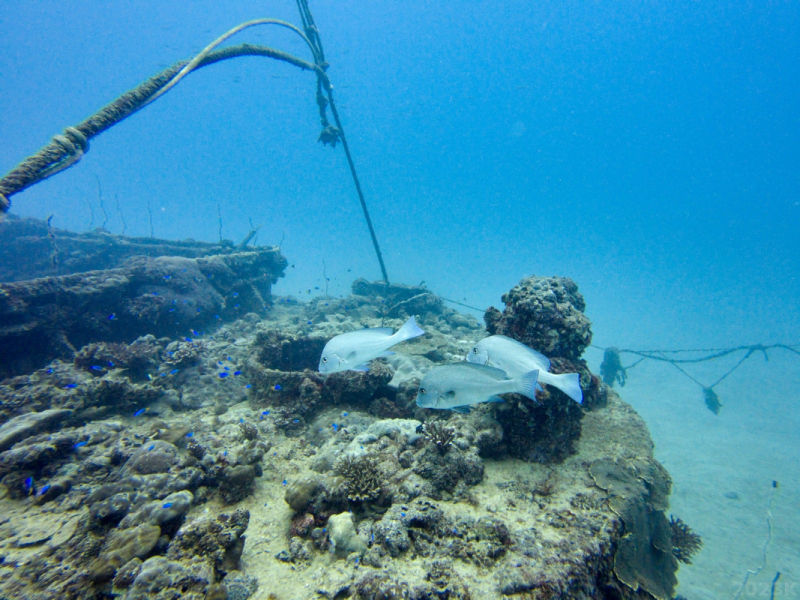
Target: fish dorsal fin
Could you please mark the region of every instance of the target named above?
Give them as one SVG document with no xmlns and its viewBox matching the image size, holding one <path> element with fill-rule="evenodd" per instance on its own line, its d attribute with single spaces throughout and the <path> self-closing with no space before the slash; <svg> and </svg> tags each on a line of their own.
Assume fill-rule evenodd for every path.
<svg viewBox="0 0 800 600">
<path fill-rule="evenodd" d="M 504 335 L 499 334 L 494 337 L 501 338 L 504 340 L 520 346 L 525 349 L 528 353 L 532 353 L 536 358 L 539 363 L 545 368 L 545 370 L 549 371 L 551 364 L 549 358 L 548 358 L 539 352 L 520 342 Z"/>
<path fill-rule="evenodd" d="M 507 373 L 503 370 L 495 367 L 474 363 L 464 362 L 456 364 L 462 364 L 469 368 L 482 372 L 495 379 L 502 380 L 508 379 Z"/>
<path fill-rule="evenodd" d="M 394 332 L 392 328 L 384 327 L 378 328 L 366 328 L 354 331 L 349 333 L 353 334 L 357 334 L 361 336 L 367 335 L 370 336 L 377 336 L 384 337 L 393 335 Z"/>
</svg>

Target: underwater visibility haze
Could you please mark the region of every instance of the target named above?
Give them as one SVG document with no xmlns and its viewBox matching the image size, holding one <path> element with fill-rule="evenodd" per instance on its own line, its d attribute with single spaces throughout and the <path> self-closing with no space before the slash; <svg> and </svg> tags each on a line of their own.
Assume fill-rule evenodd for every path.
<svg viewBox="0 0 800 600">
<path fill-rule="evenodd" d="M 409 2 L 317 1 L 144 3 L 140 2 L 4 2 L 0 8 L 0 255 L 0 598 L 659 598 L 800 598 L 800 302 L 800 5 L 792 2 Z M 208 49 L 225 32 L 258 19 L 229 38 Z"/>
</svg>

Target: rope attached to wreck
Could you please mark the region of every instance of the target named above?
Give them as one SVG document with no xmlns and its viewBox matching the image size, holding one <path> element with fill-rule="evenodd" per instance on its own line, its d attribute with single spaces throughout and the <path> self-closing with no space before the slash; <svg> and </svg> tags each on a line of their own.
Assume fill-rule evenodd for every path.
<svg viewBox="0 0 800 600">
<path fill-rule="evenodd" d="M 328 65 L 325 59 L 319 34 L 306 0 L 296 0 L 303 25 L 303 30 L 290 23 L 276 19 L 256 19 L 241 24 L 216 39 L 191 60 L 178 62 L 115 100 L 76 126 L 67 127 L 62 134 L 55 135 L 49 143 L 0 179 L 0 212 L 5 213 L 10 209 L 12 196 L 76 164 L 89 151 L 91 139 L 135 113 L 165 94 L 191 72 L 217 62 L 242 56 L 263 56 L 289 63 L 303 70 L 313 71 L 317 77 L 316 99 L 319 109 L 322 128 L 318 141 L 333 147 L 341 140 L 384 280 L 387 286 L 390 282 L 354 163 L 333 96 L 333 88 L 326 73 Z M 287 28 L 301 37 L 311 51 L 313 63 L 287 53 L 265 46 L 245 44 L 219 49 L 219 45 L 243 30 L 258 25 L 273 25 Z M 326 111 L 329 106 L 335 122 L 335 126 L 328 121 Z"/>
</svg>

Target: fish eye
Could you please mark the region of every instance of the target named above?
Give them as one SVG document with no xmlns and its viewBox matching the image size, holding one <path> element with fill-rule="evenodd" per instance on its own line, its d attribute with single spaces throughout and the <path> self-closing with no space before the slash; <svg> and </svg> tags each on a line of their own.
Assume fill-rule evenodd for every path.
<svg viewBox="0 0 800 600">
<path fill-rule="evenodd" d="M 423 388 L 420 388 L 419 390 L 419 394 L 425 394 L 426 392 L 427 391 Z"/>
<path fill-rule="evenodd" d="M 474 349 L 473 347 L 473 352 L 474 354 L 478 354 L 478 350 L 476 346 Z"/>
<path fill-rule="evenodd" d="M 327 357 L 323 357 L 322 360 L 323 363 L 327 363 L 328 359 Z"/>
</svg>

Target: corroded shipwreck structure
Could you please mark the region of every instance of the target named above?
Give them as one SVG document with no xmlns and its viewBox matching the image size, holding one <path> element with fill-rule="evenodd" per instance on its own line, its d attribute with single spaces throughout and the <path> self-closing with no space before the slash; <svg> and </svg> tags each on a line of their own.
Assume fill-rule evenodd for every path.
<svg viewBox="0 0 800 600">
<path fill-rule="evenodd" d="M 45 221 L 8 217 L 0 225 L 0 378 L 30 372 L 56 358 L 72 359 L 79 348 L 92 341 L 132 341 L 142 335 L 188 337 L 222 319 L 230 320 L 250 312 L 263 312 L 270 301 L 270 289 L 287 267 L 286 261 L 276 247 L 237 248 L 230 244 L 211 244 L 193 241 L 175 242 L 150 238 L 128 238 L 99 231 L 81 234 L 50 228 Z"/>
</svg>

